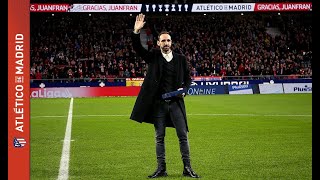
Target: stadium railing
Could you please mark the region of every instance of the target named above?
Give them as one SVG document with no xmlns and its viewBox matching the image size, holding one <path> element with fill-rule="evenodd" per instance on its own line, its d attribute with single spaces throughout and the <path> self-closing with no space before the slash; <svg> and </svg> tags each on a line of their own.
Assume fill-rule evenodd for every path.
<svg viewBox="0 0 320 180">
<path fill-rule="evenodd" d="M 252 75 L 250 76 L 221 76 L 221 79 L 224 80 L 265 80 L 284 79 L 312 79 L 312 75 L 275 75 L 277 76 L 271 75 Z M 125 82 L 126 80 L 126 78 L 60 78 L 58 79 L 30 79 L 30 81 L 31 83 L 36 82 L 50 82 L 63 83 L 82 82 Z M 207 76 L 205 77 L 209 77 L 211 76 Z"/>
</svg>

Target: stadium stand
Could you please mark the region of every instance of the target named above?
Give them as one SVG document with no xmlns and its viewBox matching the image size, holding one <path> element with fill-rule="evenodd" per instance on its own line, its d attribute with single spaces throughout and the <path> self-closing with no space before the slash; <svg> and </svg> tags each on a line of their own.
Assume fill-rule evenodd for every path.
<svg viewBox="0 0 320 180">
<path fill-rule="evenodd" d="M 283 14 L 273 13 L 236 13 L 184 14 L 148 14 L 146 18 L 145 33 L 145 44 L 147 48 L 155 47 L 156 35 L 160 30 L 166 30 L 170 32 L 174 43 L 173 47 L 174 51 L 185 54 L 190 64 L 193 76 L 220 76 L 283 75 L 312 75 L 311 65 L 312 61 L 312 33 L 311 13 L 300 12 L 282 13 Z M 31 13 L 31 60 L 30 73 L 31 79 L 39 80 L 43 79 L 80 78 L 81 81 L 92 81 L 101 78 L 145 77 L 147 66 L 144 61 L 135 55 L 132 45 L 130 36 L 136 14 L 96 13 Z"/>
</svg>

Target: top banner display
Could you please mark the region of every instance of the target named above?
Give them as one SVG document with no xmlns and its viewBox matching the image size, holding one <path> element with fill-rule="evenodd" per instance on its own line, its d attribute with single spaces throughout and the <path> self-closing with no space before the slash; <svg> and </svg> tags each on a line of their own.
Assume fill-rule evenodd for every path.
<svg viewBox="0 0 320 180">
<path fill-rule="evenodd" d="M 257 12 L 266 11 L 312 11 L 312 3 L 310 2 L 307 2 L 303 3 L 255 3 L 255 7 L 254 11 L 259 11 Z"/>
<path fill-rule="evenodd" d="M 192 12 L 249 12 L 247 11 L 252 12 L 254 11 L 255 3 L 215 3 L 211 4 L 193 4 L 192 8 Z"/>
<path fill-rule="evenodd" d="M 70 9 L 71 5 L 67 4 L 30 4 L 30 12 L 68 12 Z"/>
<path fill-rule="evenodd" d="M 153 12 L 165 13 L 176 12 L 267 12 L 278 11 L 276 12 L 285 11 L 312 11 L 312 2 L 293 2 L 291 3 L 210 3 L 206 4 L 202 3 L 186 4 L 125 4 L 62 4 L 35 4 L 37 3 L 30 4 L 30 11 L 33 12 L 139 12 L 146 12 L 144 13 Z"/>
<path fill-rule="evenodd" d="M 141 10 L 142 4 L 73 4 L 70 9 L 69 12 L 141 12 Z"/>
</svg>

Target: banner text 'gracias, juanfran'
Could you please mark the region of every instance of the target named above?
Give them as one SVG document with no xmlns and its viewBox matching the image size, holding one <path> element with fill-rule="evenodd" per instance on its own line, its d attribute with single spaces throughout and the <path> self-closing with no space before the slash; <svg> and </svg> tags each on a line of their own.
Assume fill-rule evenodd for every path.
<svg viewBox="0 0 320 180">
<path fill-rule="evenodd" d="M 121 12 L 135 12 L 139 13 L 142 12 L 146 13 L 151 12 L 167 13 L 176 12 L 267 12 L 278 11 L 276 12 L 285 11 L 312 11 L 312 2 L 287 2 L 285 3 L 201 3 L 187 4 L 183 3 L 179 4 L 68 4 L 64 3 L 58 4 L 49 3 L 44 4 L 34 3 L 30 4 L 30 11 L 33 12 Z"/>
</svg>

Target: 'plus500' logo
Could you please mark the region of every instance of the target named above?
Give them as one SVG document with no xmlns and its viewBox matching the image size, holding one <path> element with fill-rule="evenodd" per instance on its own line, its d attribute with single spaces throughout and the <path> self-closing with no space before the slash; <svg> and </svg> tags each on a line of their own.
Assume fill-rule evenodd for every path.
<svg viewBox="0 0 320 180">
<path fill-rule="evenodd" d="M 302 88 L 300 87 L 294 87 L 294 91 L 305 92 L 307 92 L 312 91 L 312 87 L 308 87 L 306 86 Z"/>
</svg>

